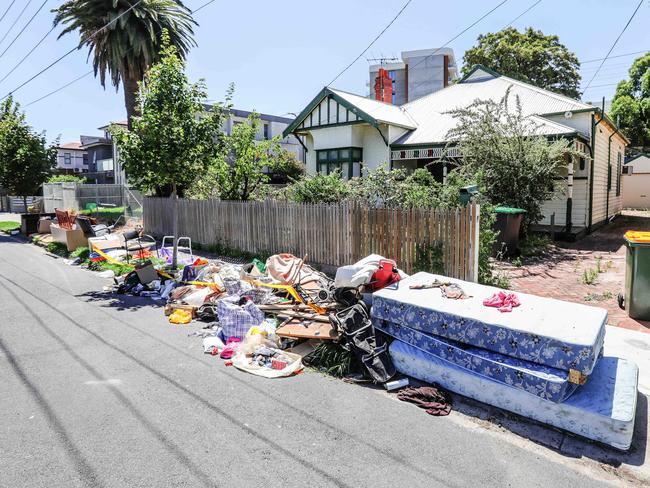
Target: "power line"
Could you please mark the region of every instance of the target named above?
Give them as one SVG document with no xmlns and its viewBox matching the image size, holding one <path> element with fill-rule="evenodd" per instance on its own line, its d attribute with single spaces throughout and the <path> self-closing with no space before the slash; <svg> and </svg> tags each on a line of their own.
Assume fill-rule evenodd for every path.
<svg viewBox="0 0 650 488">
<path fill-rule="evenodd" d="M 402 7 L 395 16 L 361 53 L 349 64 L 330 82 L 327 86 L 331 85 L 353 65 L 359 60 L 386 31 L 397 19 L 408 6 L 412 0 L 408 0 Z"/>
<path fill-rule="evenodd" d="M 504 4 L 509 0 L 502 0 L 502 1 L 463 30 L 458 34 L 446 42 L 442 44 L 442 46 L 438 48 L 411 67 L 410 65 L 408 70 L 416 68 L 420 64 L 430 57 L 434 55 L 441 50 L 444 46 L 448 45 L 480 22 Z M 416 85 L 412 88 L 414 89 L 426 82 L 422 82 Z"/>
<path fill-rule="evenodd" d="M 9 11 L 15 2 L 17 0 L 12 0 L 12 1 L 0 18 L 0 22 L 2 22 Z"/>
<path fill-rule="evenodd" d="M 23 33 L 26 29 L 31 23 L 37 15 L 40 12 L 47 2 L 47 0 L 44 0 L 40 7 L 37 10 L 23 27 L 20 31 L 14 38 L 11 42 L 4 50 L 1 54 L 0 52 L 0 59 L 7 51 L 16 41 Z"/>
<path fill-rule="evenodd" d="M 514 19 L 510 22 L 504 27 L 501 29 L 503 30 L 509 27 L 527 13 L 539 4 L 543 0 L 537 0 L 535 3 L 530 6 Z"/>
<path fill-rule="evenodd" d="M 638 54 L 647 53 L 650 49 L 646 49 L 646 50 L 622 54 L 614 56 L 610 56 L 609 58 L 599 58 L 581 62 L 580 64 L 586 64 L 608 59 L 612 59 L 629 56 Z"/>
<path fill-rule="evenodd" d="M 140 4 L 144 0 L 138 0 L 138 1 L 115 18 L 102 27 L 96 30 L 96 31 L 86 38 L 81 40 L 77 47 L 73 48 L 61 56 L 37 73 L 1 98 L 0 100 L 3 100 L 19 89 L 23 87 L 48 70 L 65 58 L 80 48 L 85 42 L 93 37 L 103 30 L 107 28 L 118 20 L 123 16 Z"/>
<path fill-rule="evenodd" d="M 91 70 L 80 76 L 60 87 L 56 89 L 25 105 L 27 107 L 40 101 L 66 88 L 76 82 L 88 76 L 95 71 Z"/>
<path fill-rule="evenodd" d="M 59 87 L 44 95 L 39 98 L 28 103 L 23 106 L 27 107 L 40 101 L 63 90 L 73 84 L 88 76 L 95 71 L 91 70 Z M 208 6 L 217 0 L 210 0 L 191 12 L 196 13 Z M 127 52 L 129 52 L 134 48 L 130 48 Z"/>
<path fill-rule="evenodd" d="M 616 86 L 621 82 L 616 82 L 618 83 L 601 84 L 599 85 L 593 85 L 589 88 L 587 88 L 583 91 L 587 91 L 589 89 L 597 88 L 602 87 Z"/>
<path fill-rule="evenodd" d="M 50 33 L 54 31 L 55 27 L 54 25 L 32 48 L 5 76 L 0 79 L 0 84 L 6 79 L 32 54 L 49 35 Z"/>
<path fill-rule="evenodd" d="M 589 88 L 591 84 L 594 80 L 605 62 L 628 27 L 643 3 L 643 0 L 640 0 L 637 6 L 620 33 L 612 45 L 605 57 L 601 62 L 598 68 L 590 80 L 585 89 L 585 90 Z"/>
<path fill-rule="evenodd" d="M 14 21 L 2 38 L 1 40 L 0 38 L 0 44 L 4 41 L 7 36 L 11 31 L 21 17 L 32 1 L 33 0 L 28 0 L 24 7 L 21 11 L 18 16 Z"/>
</svg>

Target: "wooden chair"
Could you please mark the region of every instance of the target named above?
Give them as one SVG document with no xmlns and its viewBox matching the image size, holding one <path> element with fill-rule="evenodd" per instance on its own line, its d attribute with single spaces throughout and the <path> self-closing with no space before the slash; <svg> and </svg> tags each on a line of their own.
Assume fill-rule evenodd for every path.
<svg viewBox="0 0 650 488">
<path fill-rule="evenodd" d="M 58 226 L 62 229 L 68 230 L 72 230 L 76 219 L 76 215 L 68 211 L 64 211 L 57 209 L 55 209 L 56 218 L 58 223 Z"/>
</svg>

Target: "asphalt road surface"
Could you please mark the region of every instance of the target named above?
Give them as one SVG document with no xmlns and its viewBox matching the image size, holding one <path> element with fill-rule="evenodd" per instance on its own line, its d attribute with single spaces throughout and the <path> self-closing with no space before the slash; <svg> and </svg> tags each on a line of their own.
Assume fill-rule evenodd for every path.
<svg viewBox="0 0 650 488">
<path fill-rule="evenodd" d="M 289 379 L 271 380 L 253 376 L 225 366 L 221 360 L 202 354 L 201 340 L 187 335 L 201 325 L 174 326 L 167 323 L 161 309 L 146 299 L 107 296 L 100 288 L 107 282 L 91 272 L 69 266 L 30 244 L 0 236 L 0 487 L 177 487 L 224 486 L 247 487 L 489 487 L 493 486 L 594 487 L 603 483 L 578 464 L 556 462 L 544 455 L 545 448 L 528 441 L 509 442 L 478 427 L 471 419 L 459 422 L 453 416 L 436 418 L 377 389 L 352 385 L 310 371 Z"/>
</svg>

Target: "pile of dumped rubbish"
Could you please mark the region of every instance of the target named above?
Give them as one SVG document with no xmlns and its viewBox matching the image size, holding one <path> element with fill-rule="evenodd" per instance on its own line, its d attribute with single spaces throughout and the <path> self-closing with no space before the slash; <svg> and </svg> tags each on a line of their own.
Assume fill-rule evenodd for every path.
<svg viewBox="0 0 650 488">
<path fill-rule="evenodd" d="M 240 266 L 219 260 L 194 259 L 176 273 L 146 260 L 123 277 L 117 279 L 112 291 L 149 296 L 165 302 L 164 309 L 170 323 L 180 326 L 195 321 L 203 322 L 202 328 L 189 334 L 202 340 L 204 353 L 216 357 L 241 370 L 269 378 L 286 377 L 300 373 L 314 343 L 337 343 L 357 359 L 365 379 L 399 391 L 398 399 L 423 407 L 430 415 L 448 415 L 451 398 L 440 387 L 621 449 L 629 449 L 634 425 L 638 367 L 628 360 L 604 356 L 603 348 L 606 318 L 605 309 L 509 292 L 482 285 L 425 273 L 409 276 L 399 270 L 395 262 L 373 254 L 354 264 L 340 267 L 333 279 L 308 264 L 307 259 L 288 254 L 278 254 Z M 435 385 L 408 389 L 408 377 Z"/>
</svg>

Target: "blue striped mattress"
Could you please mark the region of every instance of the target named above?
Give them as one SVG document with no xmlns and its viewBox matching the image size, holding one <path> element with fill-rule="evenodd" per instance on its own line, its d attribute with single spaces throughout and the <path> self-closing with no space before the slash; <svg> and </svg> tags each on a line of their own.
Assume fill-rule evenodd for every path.
<svg viewBox="0 0 650 488">
<path fill-rule="evenodd" d="M 603 345 L 607 313 L 605 309 L 525 294 L 517 292 L 521 305 L 504 314 L 495 308 L 483 306 L 483 300 L 500 291 L 496 288 L 425 273 L 418 273 L 373 294 L 372 317 L 479 348 L 526 361 L 566 371 L 574 370 L 588 376 L 595 366 Z M 440 289 L 409 289 L 410 285 L 429 283 L 436 279 L 459 284 L 471 298 L 460 300 L 449 299 L 442 296 Z"/>
</svg>

